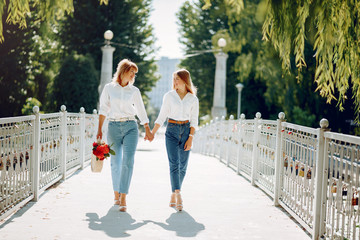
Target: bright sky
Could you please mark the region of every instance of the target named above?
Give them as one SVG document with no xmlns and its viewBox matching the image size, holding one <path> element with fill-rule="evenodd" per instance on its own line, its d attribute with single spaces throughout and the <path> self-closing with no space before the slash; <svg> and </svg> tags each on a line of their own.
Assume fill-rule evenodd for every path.
<svg viewBox="0 0 360 240">
<path fill-rule="evenodd" d="M 162 56 L 166 56 L 170 58 L 180 58 L 183 56 L 182 47 L 178 40 L 180 36 L 179 31 L 179 26 L 176 24 L 177 20 L 176 13 L 179 11 L 180 7 L 186 0 L 153 0 L 152 3 L 153 11 L 151 12 L 150 21 L 154 28 L 154 32 L 157 38 L 156 46 L 161 47 L 157 54 L 156 58 L 158 59 Z"/>
</svg>

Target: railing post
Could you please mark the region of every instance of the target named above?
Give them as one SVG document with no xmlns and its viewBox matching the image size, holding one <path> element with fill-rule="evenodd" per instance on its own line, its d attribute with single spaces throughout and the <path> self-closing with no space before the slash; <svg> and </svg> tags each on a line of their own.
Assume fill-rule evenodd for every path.
<svg viewBox="0 0 360 240">
<path fill-rule="evenodd" d="M 85 155 L 85 110 L 82 106 L 80 109 L 80 150 L 80 159 L 81 169 L 84 169 Z"/>
<path fill-rule="evenodd" d="M 61 119 L 61 151 L 62 149 L 61 156 L 61 165 L 62 179 L 65 180 L 66 178 L 66 162 L 67 144 L 67 117 L 66 106 L 62 104 L 61 109 L 62 114 Z"/>
<path fill-rule="evenodd" d="M 211 128 L 214 130 L 214 137 L 213 146 L 210 151 L 210 156 L 215 157 L 215 156 L 217 149 L 219 143 L 217 142 L 218 140 L 217 141 L 218 129 L 218 117 L 217 117 L 213 120 L 210 121 Z M 212 125 L 211 122 L 211 121 L 212 121 Z"/>
<path fill-rule="evenodd" d="M 282 136 L 282 124 L 285 120 L 285 115 L 282 111 L 278 114 L 277 125 L 276 141 L 275 158 L 275 175 L 274 196 L 274 205 L 277 206 L 279 205 L 279 200 L 281 185 L 281 175 L 283 167 L 282 157 L 281 154 L 282 150 L 281 146 Z"/>
<path fill-rule="evenodd" d="M 324 170 L 324 162 L 329 160 L 325 157 L 324 150 L 325 148 L 324 133 L 329 125 L 329 121 L 323 118 L 320 122 L 321 128 L 317 128 L 317 134 L 318 142 L 317 140 L 316 163 L 315 187 L 314 206 L 313 231 L 312 240 L 318 240 L 323 234 L 323 232 L 320 232 L 321 226 L 323 225 L 324 219 L 322 219 L 321 214 L 322 204 L 323 200 L 327 196 L 323 196 L 323 192 Z"/>
<path fill-rule="evenodd" d="M 222 154 L 224 150 L 224 144 L 225 128 L 226 121 L 225 120 L 225 116 L 223 116 L 221 117 L 220 126 L 220 138 L 219 138 L 221 142 L 219 152 L 219 159 L 221 162 L 222 158 Z"/>
<path fill-rule="evenodd" d="M 205 140 L 203 144 L 202 145 L 202 154 L 206 155 L 210 155 L 209 154 L 207 150 L 212 147 L 210 147 L 212 143 L 211 136 L 212 132 L 211 134 L 211 126 L 209 126 L 209 123 L 206 123 L 204 128 L 202 128 L 202 134 L 205 136 Z M 208 144 L 209 144 L 207 148 L 205 142 L 210 141 Z M 209 137 L 210 135 L 210 139 Z"/>
<path fill-rule="evenodd" d="M 32 172 L 32 182 L 33 186 L 34 197 L 33 201 L 38 201 L 39 197 L 40 185 L 39 180 L 40 182 L 40 138 L 41 130 L 40 132 L 41 126 L 39 108 L 38 106 L 33 106 L 33 111 L 35 115 L 34 127 L 33 142 L 33 151 Z"/>
<path fill-rule="evenodd" d="M 226 146 L 227 144 L 226 151 L 226 155 L 227 165 L 229 168 L 230 163 L 232 148 L 232 144 L 233 134 L 232 129 L 234 121 L 234 116 L 232 115 L 230 115 L 228 122 L 227 130 L 228 134 L 227 141 L 228 139 Z"/>
<path fill-rule="evenodd" d="M 240 117 L 239 122 L 238 135 L 239 133 L 238 142 L 239 145 L 237 149 L 238 149 L 237 156 L 237 174 L 240 174 L 240 166 L 241 160 L 243 156 L 242 157 L 243 149 L 243 144 L 242 146 L 243 140 L 243 122 L 245 119 L 245 114 L 241 114 Z"/>
<path fill-rule="evenodd" d="M 260 132 L 258 127 L 261 125 L 259 125 L 259 121 L 261 118 L 261 113 L 259 112 L 257 112 L 255 116 L 256 116 L 254 126 L 253 146 L 252 161 L 252 166 L 251 179 L 251 183 L 254 187 L 256 185 L 255 182 L 256 180 L 258 155 L 258 145 Z"/>
</svg>

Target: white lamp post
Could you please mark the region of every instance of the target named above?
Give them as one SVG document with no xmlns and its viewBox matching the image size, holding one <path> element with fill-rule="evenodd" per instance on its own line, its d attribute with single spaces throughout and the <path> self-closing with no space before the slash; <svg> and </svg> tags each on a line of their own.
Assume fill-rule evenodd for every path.
<svg viewBox="0 0 360 240">
<path fill-rule="evenodd" d="M 238 103 L 237 112 L 237 116 L 238 120 L 240 118 L 241 110 L 241 92 L 244 86 L 243 84 L 239 83 L 235 85 L 238 91 Z"/>
<path fill-rule="evenodd" d="M 102 53 L 101 74 L 99 87 L 98 88 L 99 94 L 100 96 L 104 87 L 107 83 L 111 82 L 112 77 L 113 59 L 113 53 L 116 49 L 110 45 L 110 41 L 113 37 L 113 33 L 111 30 L 107 30 L 104 34 L 105 42 L 105 46 L 101 47 Z"/>
<path fill-rule="evenodd" d="M 213 106 L 211 111 L 212 117 L 213 118 L 219 117 L 226 116 L 227 112 L 227 110 L 225 106 L 226 100 L 226 61 L 228 57 L 228 55 L 222 51 L 223 47 L 227 46 L 226 45 L 226 41 L 224 38 L 220 38 L 217 43 L 220 48 L 220 52 L 215 54 L 216 60 L 215 80 L 214 87 L 214 91 Z"/>
</svg>

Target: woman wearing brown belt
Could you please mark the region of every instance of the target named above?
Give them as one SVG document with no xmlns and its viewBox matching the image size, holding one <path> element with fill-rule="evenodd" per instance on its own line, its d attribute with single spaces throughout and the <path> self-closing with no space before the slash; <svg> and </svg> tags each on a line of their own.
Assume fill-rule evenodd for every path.
<svg viewBox="0 0 360 240">
<path fill-rule="evenodd" d="M 154 135 L 168 117 L 168 122 L 165 135 L 167 153 L 169 162 L 172 193 L 170 203 L 170 207 L 175 207 L 179 211 L 183 210 L 182 199 L 180 193 L 183 180 L 185 176 L 189 157 L 190 150 L 192 146 L 193 136 L 195 132 L 195 128 L 198 126 L 199 104 L 198 98 L 196 96 L 196 89 L 191 80 L 190 73 L 184 69 L 176 71 L 173 75 L 173 89 L 164 95 L 161 109 L 158 118 L 156 119 L 152 134 Z"/>
</svg>

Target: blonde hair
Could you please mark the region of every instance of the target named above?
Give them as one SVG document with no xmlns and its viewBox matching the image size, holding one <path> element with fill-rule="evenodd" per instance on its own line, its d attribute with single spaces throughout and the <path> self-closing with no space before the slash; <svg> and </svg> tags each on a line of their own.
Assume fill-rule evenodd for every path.
<svg viewBox="0 0 360 240">
<path fill-rule="evenodd" d="M 177 76 L 185 82 L 185 86 L 187 91 L 195 95 L 196 95 L 197 91 L 197 89 L 194 85 L 191 79 L 190 72 L 185 69 L 181 69 L 175 72 L 174 71 L 174 75 L 176 74 Z M 175 89 L 175 84 L 173 80 L 173 89 Z"/>
<path fill-rule="evenodd" d="M 125 73 L 129 72 L 132 69 L 130 68 L 134 68 L 138 73 L 138 68 L 136 64 L 133 62 L 127 59 L 124 59 L 120 61 L 117 67 L 117 69 L 114 75 L 112 81 L 115 82 L 119 82 L 117 83 L 121 84 L 121 81 Z M 133 84 L 135 80 L 135 78 L 129 82 L 131 83 L 129 84 Z"/>
</svg>

